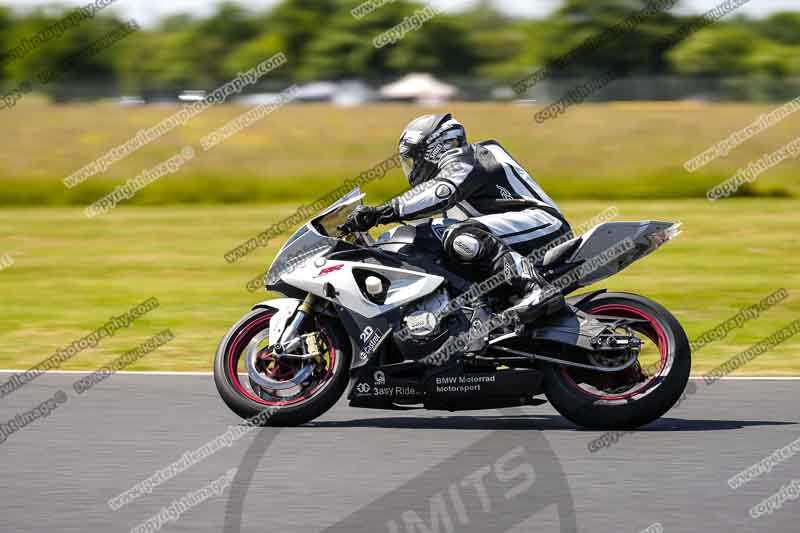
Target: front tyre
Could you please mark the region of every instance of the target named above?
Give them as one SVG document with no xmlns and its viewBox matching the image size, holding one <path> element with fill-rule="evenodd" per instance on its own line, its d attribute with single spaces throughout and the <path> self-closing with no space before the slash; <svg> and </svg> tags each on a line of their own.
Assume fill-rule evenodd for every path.
<svg viewBox="0 0 800 533">
<path fill-rule="evenodd" d="M 548 365 L 543 369 L 545 374 L 545 394 L 554 407 L 565 417 L 578 425 L 591 429 L 634 429 L 658 419 L 677 403 L 688 383 L 691 367 L 691 350 L 684 330 L 675 317 L 659 304 L 641 296 L 627 293 L 604 293 L 580 305 L 581 310 L 591 314 L 641 320 L 632 327 L 638 337 L 645 341 L 645 353 L 651 355 L 646 365 L 641 354 L 638 362 L 626 370 L 615 373 L 604 373 L 562 365 Z"/>
<path fill-rule="evenodd" d="M 337 322 L 327 317 L 307 318 L 304 333 L 317 332 L 325 349 L 314 362 L 315 366 L 314 373 L 299 386 L 288 392 L 266 391 L 251 383 L 245 367 L 244 354 L 249 343 L 259 334 L 269 330 L 270 321 L 275 312 L 270 309 L 258 309 L 247 314 L 228 331 L 220 343 L 216 353 L 214 367 L 214 379 L 218 392 L 228 407 L 243 419 L 251 418 L 266 411 L 271 412 L 264 416 L 263 425 L 278 426 L 293 426 L 303 424 L 320 416 L 334 405 L 346 389 L 351 358 L 351 350 L 345 333 Z M 274 379 L 289 380 L 299 368 L 293 367 L 291 360 L 285 363 L 273 360 L 265 352 L 262 363 L 264 372 Z M 265 344 L 270 344 L 267 338 Z"/>
</svg>

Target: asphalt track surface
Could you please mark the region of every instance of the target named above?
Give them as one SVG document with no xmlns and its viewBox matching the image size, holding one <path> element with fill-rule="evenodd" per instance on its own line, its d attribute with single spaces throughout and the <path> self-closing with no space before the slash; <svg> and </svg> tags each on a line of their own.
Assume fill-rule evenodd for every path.
<svg viewBox="0 0 800 533">
<path fill-rule="evenodd" d="M 730 477 L 800 437 L 800 381 L 723 381 L 710 386 L 695 380 L 697 392 L 659 421 L 642 430 L 621 436 L 610 446 L 590 453 L 588 445 L 603 432 L 579 430 L 546 405 L 512 410 L 452 413 L 419 411 L 403 412 L 351 409 L 343 401 L 313 424 L 293 429 L 265 428 L 253 431 L 114 512 L 107 501 L 239 423 L 219 399 L 210 376 L 116 374 L 79 397 L 71 386 L 82 374 L 48 374 L 0 400 L 0 419 L 3 423 L 63 389 L 69 398 L 49 415 L 11 435 L 0 446 L 0 532 L 126 532 L 185 495 L 238 467 L 232 486 L 162 525 L 160 531 L 343 532 L 525 531 L 638 532 L 645 530 L 671 532 L 745 531 L 800 532 L 800 501 L 788 500 L 775 512 L 753 520 L 748 510 L 800 475 L 800 452 L 735 490 L 727 484 Z"/>
</svg>

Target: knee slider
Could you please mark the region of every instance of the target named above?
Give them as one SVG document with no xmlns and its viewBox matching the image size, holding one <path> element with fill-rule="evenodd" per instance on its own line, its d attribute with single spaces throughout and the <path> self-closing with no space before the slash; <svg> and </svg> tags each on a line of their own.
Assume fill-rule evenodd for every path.
<svg viewBox="0 0 800 533">
<path fill-rule="evenodd" d="M 466 222 L 457 224 L 446 231 L 444 237 L 444 247 L 447 254 L 452 258 L 461 262 L 481 262 L 493 254 L 495 247 L 494 236 L 483 229 L 478 224 Z"/>
<path fill-rule="evenodd" d="M 455 237 L 452 242 L 452 250 L 457 258 L 463 261 L 469 262 L 473 261 L 480 256 L 481 249 L 482 249 L 480 240 L 471 234 L 462 234 Z"/>
</svg>

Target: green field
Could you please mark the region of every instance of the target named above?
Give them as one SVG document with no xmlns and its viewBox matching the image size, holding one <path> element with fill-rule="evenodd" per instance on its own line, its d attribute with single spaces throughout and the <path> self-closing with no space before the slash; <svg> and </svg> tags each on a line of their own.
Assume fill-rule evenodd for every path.
<svg viewBox="0 0 800 533">
<path fill-rule="evenodd" d="M 217 342 L 232 322 L 267 295 L 246 292 L 245 283 L 263 270 L 281 242 L 277 241 L 232 265 L 223 260 L 223 253 L 293 211 L 296 202 L 278 205 L 218 206 L 122 207 L 96 219 L 85 219 L 80 208 L 3 208 L 0 223 L 0 256 L 8 252 L 15 263 L 0 271 L 0 368 L 26 368 L 148 297 L 158 297 L 162 306 L 136 322 L 131 328 L 72 358 L 63 369 L 91 369 L 138 345 L 142 340 L 169 326 L 177 338 L 130 368 L 169 370 L 209 370 Z M 656 219 L 682 221 L 684 233 L 676 240 L 603 285 L 613 289 L 625 289 L 652 297 L 672 310 L 684 324 L 691 339 L 778 288 L 788 288 L 791 297 L 727 337 L 695 353 L 694 373 L 703 372 L 800 316 L 800 257 L 797 253 L 797 214 L 800 201 L 789 199 L 731 199 L 712 203 L 702 200 L 619 201 L 560 201 L 575 226 L 613 205 L 621 212 L 618 220 Z M 800 340 L 793 339 L 744 367 L 740 374 L 800 374 Z"/>
<path fill-rule="evenodd" d="M 0 205 L 88 205 L 125 181 L 175 155 L 183 146 L 194 145 L 199 156 L 174 175 L 167 176 L 141 191 L 130 203 L 145 205 L 180 203 L 296 203 L 311 200 L 392 155 L 403 126 L 420 113 L 452 111 L 465 125 L 472 140 L 496 138 L 536 177 L 550 194 L 559 199 L 703 198 L 709 188 L 734 175 L 739 168 L 785 145 L 797 136 L 800 114 L 793 115 L 691 175 L 682 168 L 683 163 L 772 110 L 779 104 L 707 104 L 696 102 L 591 104 L 574 107 L 557 119 L 536 125 L 533 118 L 538 107 L 505 104 L 461 103 L 442 108 L 421 108 L 410 105 L 376 105 L 347 109 L 317 104 L 285 106 L 207 153 L 200 149 L 199 140 L 249 108 L 233 105 L 212 108 L 112 166 L 105 172 L 68 191 L 60 181 L 116 146 L 178 111 L 178 105 L 162 105 L 126 108 L 108 104 L 47 105 L 33 97 L 2 113 L 4 137 L 0 152 Z M 777 196 L 798 195 L 800 183 L 797 160 L 786 160 L 739 193 Z M 367 190 L 383 197 L 402 191 L 405 182 L 397 172 L 368 186 Z"/>
</svg>

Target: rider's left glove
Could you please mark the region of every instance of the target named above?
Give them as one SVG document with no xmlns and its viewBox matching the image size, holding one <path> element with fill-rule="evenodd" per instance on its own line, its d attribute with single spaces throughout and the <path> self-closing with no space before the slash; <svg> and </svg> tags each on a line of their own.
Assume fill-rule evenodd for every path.
<svg viewBox="0 0 800 533">
<path fill-rule="evenodd" d="M 390 202 L 379 206 L 371 206 L 363 205 L 356 207 L 348 217 L 342 228 L 351 231 L 367 231 L 377 225 L 387 223 L 394 222 L 400 220 Z"/>
</svg>

